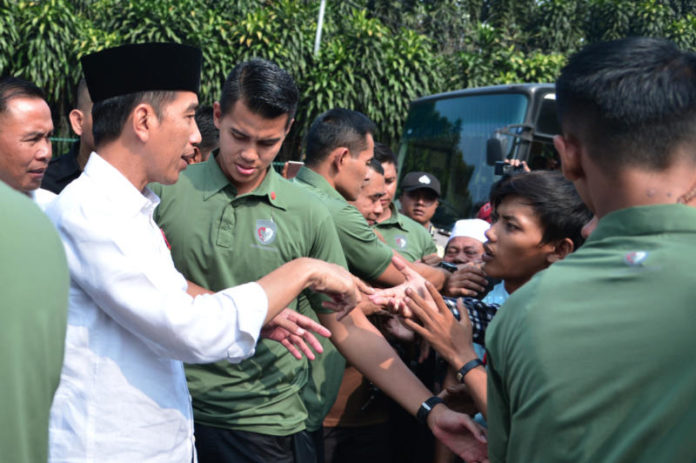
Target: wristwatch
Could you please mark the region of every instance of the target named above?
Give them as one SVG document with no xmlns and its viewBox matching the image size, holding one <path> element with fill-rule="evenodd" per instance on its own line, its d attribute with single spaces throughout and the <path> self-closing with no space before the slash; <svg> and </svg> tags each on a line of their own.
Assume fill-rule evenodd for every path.
<svg viewBox="0 0 696 463">
<path fill-rule="evenodd" d="M 430 413 L 435 406 L 440 403 L 444 403 L 443 399 L 437 396 L 433 396 L 423 402 L 420 406 L 417 412 L 416 417 L 418 421 L 427 426 L 427 418 Z"/>
<path fill-rule="evenodd" d="M 484 364 L 479 358 L 475 358 L 467 363 L 456 372 L 456 378 L 459 383 L 464 383 L 464 377 L 473 369 L 479 366 L 483 366 Z"/>
</svg>

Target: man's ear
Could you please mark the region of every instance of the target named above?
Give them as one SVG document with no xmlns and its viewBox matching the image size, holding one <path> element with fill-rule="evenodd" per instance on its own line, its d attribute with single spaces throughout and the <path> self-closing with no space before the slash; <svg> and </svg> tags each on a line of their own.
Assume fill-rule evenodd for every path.
<svg viewBox="0 0 696 463">
<path fill-rule="evenodd" d="M 329 157 L 333 166 L 336 171 L 342 170 L 350 155 L 350 151 L 344 147 L 338 147 L 330 152 Z"/>
<path fill-rule="evenodd" d="M 82 135 L 82 125 L 84 121 L 84 115 L 82 111 L 78 109 L 72 109 L 69 114 L 69 118 L 70 124 L 75 134 L 79 137 Z"/>
<path fill-rule="evenodd" d="M 219 131 L 220 127 L 220 123 L 222 116 L 221 108 L 220 103 L 217 101 L 213 103 L 213 121 L 215 126 Z"/>
<path fill-rule="evenodd" d="M 572 240 L 566 237 L 561 240 L 555 244 L 553 251 L 548 255 L 547 260 L 549 264 L 562 260 L 569 254 L 574 251 L 574 245 Z"/>
<path fill-rule="evenodd" d="M 139 103 L 134 109 L 131 114 L 132 127 L 136 137 L 140 139 L 141 142 L 145 142 L 149 140 L 150 132 L 156 123 L 159 122 L 153 107 L 147 103 Z"/>
<path fill-rule="evenodd" d="M 561 165 L 562 174 L 569 180 L 574 181 L 584 176 L 584 172 L 582 166 L 581 154 L 582 150 L 578 139 L 572 135 L 556 135 L 553 139 L 554 146 L 559 154 Z"/>
</svg>

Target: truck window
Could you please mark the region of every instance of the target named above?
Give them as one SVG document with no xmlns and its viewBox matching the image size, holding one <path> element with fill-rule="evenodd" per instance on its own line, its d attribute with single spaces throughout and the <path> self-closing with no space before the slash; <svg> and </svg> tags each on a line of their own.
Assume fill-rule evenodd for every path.
<svg viewBox="0 0 696 463">
<path fill-rule="evenodd" d="M 494 134 L 495 130 L 509 125 L 523 123 L 529 104 L 528 97 L 521 93 L 498 93 L 431 99 L 412 103 L 406 123 L 399 152 L 400 172 L 402 176 L 411 171 L 428 171 L 441 181 L 442 194 L 439 207 L 432 221 L 439 227 L 448 228 L 458 219 L 472 216 L 480 205 L 487 201 L 491 184 L 494 180 L 493 167 L 486 165 L 486 141 Z"/>
</svg>

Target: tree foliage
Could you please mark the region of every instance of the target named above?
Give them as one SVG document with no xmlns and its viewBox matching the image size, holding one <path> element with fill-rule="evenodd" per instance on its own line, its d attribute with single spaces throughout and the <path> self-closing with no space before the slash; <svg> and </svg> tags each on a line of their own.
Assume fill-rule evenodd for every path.
<svg viewBox="0 0 696 463">
<path fill-rule="evenodd" d="M 696 49 L 696 0 L 360 0 L 328 1 L 320 53 L 313 52 L 320 0 L 32 0 L 0 0 L 0 73 L 22 75 L 44 88 L 62 124 L 57 125 L 67 132 L 64 115 L 69 108 L 80 72 L 79 56 L 118 44 L 151 41 L 169 41 L 201 47 L 204 57 L 201 98 L 206 104 L 214 101 L 227 74 L 237 62 L 255 56 L 273 60 L 294 75 L 302 96 L 294 125 L 280 158 L 299 157 L 302 133 L 320 112 L 339 105 L 364 112 L 379 125 L 379 139 L 393 145 L 398 140 L 410 101 L 416 97 L 457 88 L 518 82 L 553 81 L 568 55 L 587 43 L 632 35 L 664 36 L 689 49 Z"/>
</svg>

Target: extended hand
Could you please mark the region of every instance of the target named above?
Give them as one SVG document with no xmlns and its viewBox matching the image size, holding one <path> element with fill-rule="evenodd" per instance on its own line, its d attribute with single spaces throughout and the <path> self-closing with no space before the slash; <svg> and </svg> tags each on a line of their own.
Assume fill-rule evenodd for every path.
<svg viewBox="0 0 696 463">
<path fill-rule="evenodd" d="M 337 318 L 340 320 L 346 316 L 362 299 L 362 294 L 373 294 L 374 290 L 359 279 L 340 266 L 316 260 L 314 263 L 314 274 L 310 287 L 312 290 L 323 293 L 329 296 L 333 300 L 322 303 L 324 307 L 339 313 Z"/>
<path fill-rule="evenodd" d="M 450 275 L 443 289 L 443 294 L 450 297 L 471 296 L 475 296 L 483 292 L 488 284 L 485 274 L 477 264 L 467 264 Z"/>
<path fill-rule="evenodd" d="M 467 415 L 450 410 L 443 403 L 435 406 L 428 417 L 428 424 L 436 438 L 462 459 L 469 463 L 489 463 L 488 456 L 486 430 L 475 422 Z"/>
<path fill-rule="evenodd" d="M 305 316 L 300 314 L 293 310 L 286 308 L 262 328 L 261 333 L 261 337 L 274 340 L 285 346 L 292 355 L 298 359 L 302 358 L 302 351 L 309 359 L 314 360 L 315 356 L 311 349 L 307 346 L 307 342 L 318 354 L 323 351 L 321 345 L 312 332 L 325 337 L 331 336 L 331 332 L 320 324 Z"/>
<path fill-rule="evenodd" d="M 394 265 L 404 276 L 406 281 L 399 285 L 379 291 L 375 291 L 369 298 L 372 302 L 380 306 L 385 307 L 390 306 L 395 308 L 402 316 L 407 317 L 411 316 L 410 312 L 404 304 L 405 294 L 406 290 L 410 288 L 417 293 L 423 295 L 423 297 L 429 298 L 428 292 L 425 285 L 427 280 L 408 266 L 402 257 L 396 255 L 391 259 Z"/>
<path fill-rule="evenodd" d="M 457 302 L 462 318 L 461 323 L 456 320 L 437 291 L 430 283 L 425 283 L 430 296 L 428 301 L 412 291 L 408 291 L 405 303 L 413 315 L 422 325 L 417 323 L 413 320 L 405 319 L 404 323 L 428 342 L 452 365 L 457 368 L 476 357 L 472 342 L 472 329 L 466 308 L 458 300 Z"/>
</svg>

